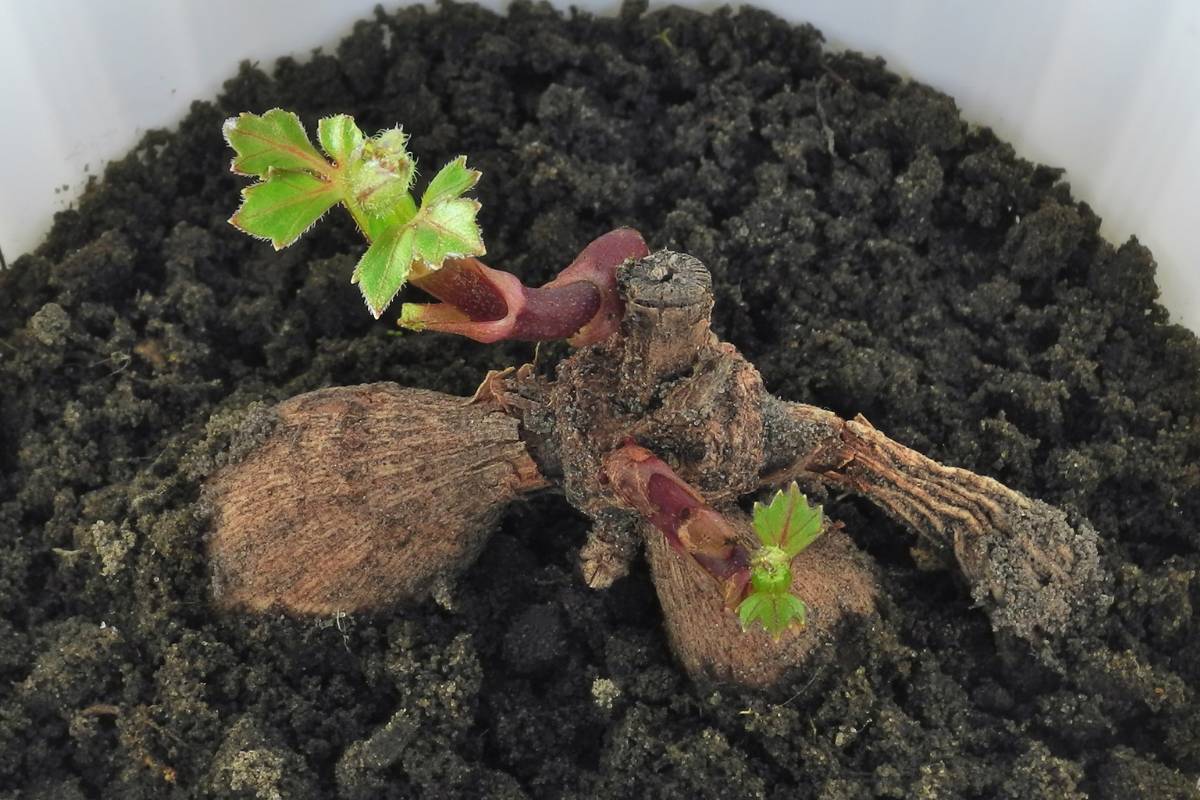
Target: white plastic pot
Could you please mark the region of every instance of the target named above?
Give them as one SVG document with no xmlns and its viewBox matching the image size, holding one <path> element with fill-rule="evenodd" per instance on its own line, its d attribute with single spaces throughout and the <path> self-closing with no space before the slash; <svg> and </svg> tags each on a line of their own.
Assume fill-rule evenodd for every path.
<svg viewBox="0 0 1200 800">
<path fill-rule="evenodd" d="M 894 69 L 952 94 L 970 122 L 991 126 L 1026 158 L 1064 167 L 1076 194 L 1104 217 L 1104 234 L 1118 243 L 1134 233 L 1156 254 L 1164 302 L 1177 320 L 1200 332 L 1200 206 L 1193 197 L 1200 183 L 1200 4 L 1192 0 L 1010 1 L 993 4 L 922 0 L 761 0 L 757 4 L 794 21 L 809 21 L 823 30 L 832 46 L 882 55 Z M 35 247 L 48 230 L 53 213 L 68 206 L 104 163 L 128 150 L 145 130 L 177 123 L 193 99 L 213 97 L 241 59 L 254 58 L 266 65 L 281 55 L 305 56 L 313 47 L 335 45 L 357 19 L 370 15 L 378 0 L 279 0 L 190 2 L 57 0 L 46 3 L 0 3 L 0 135 L 3 145 L 0 203 L 0 250 L 8 260 Z M 617 0 L 557 0 L 556 5 L 615 14 Z M 693 1 L 680 4 L 708 10 L 715 4 Z M 482 5 L 501 9 L 505 3 L 487 0 Z"/>
</svg>

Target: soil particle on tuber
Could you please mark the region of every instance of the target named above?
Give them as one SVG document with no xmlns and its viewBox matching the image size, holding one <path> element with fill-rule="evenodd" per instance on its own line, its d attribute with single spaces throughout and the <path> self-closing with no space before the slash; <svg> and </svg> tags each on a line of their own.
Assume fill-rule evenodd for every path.
<svg viewBox="0 0 1200 800">
<path fill-rule="evenodd" d="M 1157 304 L 1153 255 L 1137 239 L 1111 245 L 1055 169 L 1027 163 L 990 131 L 967 125 L 948 96 L 890 73 L 878 59 L 823 50 L 819 33 L 749 9 L 705 14 L 673 9 L 604 20 L 517 1 L 504 16 L 460 4 L 377 14 L 330 51 L 279 62 L 270 75 L 248 65 L 172 131 L 153 131 L 58 219 L 46 242 L 0 276 L 0 681 L 0 797 L 233 798 L 271 782 L 227 769 L 234 747 L 257 753 L 257 766 L 296 765 L 292 797 L 893 797 L 1191 797 L 1200 771 L 1200 472 L 1200 345 Z M 485 175 L 478 188 L 490 256 L 537 286 L 588 240 L 619 225 L 637 226 L 652 245 L 692 254 L 712 271 L 715 334 L 739 348 L 775 396 L 864 417 L 892 438 L 943 463 L 965 467 L 1092 521 L 1114 600 L 1107 614 L 1067 638 L 1053 660 L 1039 657 L 1020 641 L 998 636 L 948 570 L 919 570 L 909 533 L 865 501 L 829 493 L 820 501 L 878 566 L 880 619 L 825 651 L 777 697 L 692 685 L 673 661 L 646 563 L 637 561 L 605 591 L 588 590 L 574 573 L 589 525 L 556 497 L 515 503 L 457 589 L 458 613 L 434 605 L 314 621 L 211 613 L 199 487 L 219 451 L 207 421 L 325 387 L 381 381 L 468 397 L 486 373 L 531 359 L 523 345 L 484 347 L 443 337 L 396 337 L 366 314 L 347 277 L 362 247 L 349 221 L 333 222 L 278 254 L 225 225 L 238 191 L 219 128 L 227 115 L 277 106 L 297 108 L 310 131 L 321 114 L 352 112 L 367 129 L 404 123 L 434 165 L 465 151 Z M 527 675 L 504 658 L 505 639 L 516 618 L 535 605 L 559 609 L 558 666 Z M 110 576 L 84 536 L 98 521 L 133 531 L 134 541 Z M 612 708 L 596 705 L 596 681 L 611 682 Z M 565 352 L 543 347 L 543 364 Z"/>
</svg>

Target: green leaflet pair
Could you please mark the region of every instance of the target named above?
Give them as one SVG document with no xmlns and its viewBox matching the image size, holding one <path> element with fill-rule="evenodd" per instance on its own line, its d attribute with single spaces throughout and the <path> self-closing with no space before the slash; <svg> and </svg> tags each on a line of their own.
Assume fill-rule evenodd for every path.
<svg viewBox="0 0 1200 800">
<path fill-rule="evenodd" d="M 344 204 L 371 245 L 357 264 L 351 281 L 358 284 L 371 314 L 378 318 L 411 276 L 438 270 L 447 259 L 482 255 L 486 251 L 476 220 L 479 201 L 461 196 L 475 186 L 481 173 L 467 168 L 465 155 L 453 159 L 432 178 L 418 204 L 410 192 L 416 176 L 415 159 L 406 151 L 408 136 L 399 128 L 387 129 L 368 139 L 348 114 L 322 118 L 318 124 L 318 139 L 325 156 L 316 150 L 295 113 L 273 108 L 261 115 L 245 113 L 225 121 L 224 135 L 236 154 L 231 167 L 234 173 L 256 177 L 259 181 L 243 190 L 243 202 L 229 221 L 242 231 L 270 241 L 277 250 L 291 245 L 334 205 Z"/>
</svg>

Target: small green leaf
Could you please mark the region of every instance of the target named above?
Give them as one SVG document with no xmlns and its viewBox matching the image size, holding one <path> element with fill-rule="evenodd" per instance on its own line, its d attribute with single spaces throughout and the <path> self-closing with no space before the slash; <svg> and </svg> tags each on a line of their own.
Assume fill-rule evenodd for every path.
<svg viewBox="0 0 1200 800">
<path fill-rule="evenodd" d="M 784 550 L 789 558 L 794 558 L 822 533 L 822 511 L 820 506 L 810 507 L 806 498 L 794 481 L 785 491 L 778 491 L 769 504 L 754 503 L 753 526 L 760 541 L 764 547 L 778 547 Z"/>
<path fill-rule="evenodd" d="M 371 244 L 356 267 L 351 281 L 359 285 L 370 311 L 378 318 L 403 286 L 416 262 L 438 270 L 447 258 L 484 254 L 485 250 L 476 219 L 480 203 L 461 196 L 478 182 L 480 172 L 468 168 L 463 155 L 446 164 L 428 185 L 419 208 L 410 190 L 416 174 L 416 161 L 407 150 L 408 136 L 399 125 L 367 138 L 350 115 L 340 114 L 322 118 L 317 125 L 317 140 L 328 159 L 312 145 L 297 114 L 276 108 L 259 115 L 246 112 L 225 122 L 223 132 L 236 154 L 232 167 L 235 172 L 260 177 L 260 182 L 243 190 L 243 203 L 230 222 L 245 232 L 270 240 L 278 250 L 292 243 L 332 205 L 342 202 Z"/>
<path fill-rule="evenodd" d="M 805 625 L 806 619 L 806 606 L 800 599 L 788 593 L 772 594 L 752 593 L 738 607 L 739 617 L 743 630 L 747 630 L 754 622 L 758 622 L 773 638 L 778 639 L 789 627 Z"/>
<path fill-rule="evenodd" d="M 416 231 L 415 243 L 416 255 L 434 269 L 440 268 L 445 259 L 481 255 L 486 251 L 475 218 L 481 204 L 474 200 L 458 198 L 439 202 L 430 207 L 423 206 L 412 224 Z"/>
<path fill-rule="evenodd" d="M 752 623 L 756 619 L 762 605 L 767 601 L 765 595 L 757 593 L 752 593 L 745 598 L 739 605 L 737 609 L 739 620 L 743 630 L 748 630 Z"/>
<path fill-rule="evenodd" d="M 356 267 L 352 281 L 358 283 L 367 305 L 374 317 L 378 319 L 406 282 L 414 257 L 414 244 L 415 230 L 412 225 L 391 228 L 373 242 Z"/>
<path fill-rule="evenodd" d="M 272 170 L 266 179 L 243 190 L 243 202 L 229 222 L 246 233 L 271 241 L 276 250 L 286 247 L 296 240 L 339 200 L 337 188 L 332 184 L 306 172 L 276 172 Z"/>
<path fill-rule="evenodd" d="M 268 170 L 302 170 L 328 175 L 331 166 L 313 147 L 298 117 L 293 113 L 276 108 L 259 115 L 244 113 L 226 120 L 223 126 L 224 136 L 236 154 L 230 169 L 238 174 L 267 177 Z"/>
<path fill-rule="evenodd" d="M 481 175 L 479 171 L 466 168 L 466 156 L 460 156 L 444 166 L 431 181 L 423 194 L 421 202 L 422 207 L 430 207 L 439 202 L 458 197 L 475 186 Z"/>
<path fill-rule="evenodd" d="M 739 618 L 744 630 L 757 621 L 776 639 L 791 626 L 806 624 L 806 606 L 802 600 L 791 593 L 792 574 L 789 563 L 823 532 L 821 507 L 810 507 L 806 498 L 794 481 L 787 489 L 776 493 L 769 504 L 755 503 L 752 525 L 762 545 L 750 559 L 750 592 L 738 607 Z"/>
<path fill-rule="evenodd" d="M 399 196 L 391 206 L 378 212 L 373 212 L 364 208 L 361 221 L 364 232 L 369 242 L 375 240 L 392 228 L 405 226 L 409 224 L 417 212 L 415 203 L 407 192 Z"/>
<path fill-rule="evenodd" d="M 365 137 L 352 118 L 344 113 L 320 119 L 318 123 L 318 140 L 326 154 L 341 166 L 357 158 L 361 155 Z"/>
</svg>

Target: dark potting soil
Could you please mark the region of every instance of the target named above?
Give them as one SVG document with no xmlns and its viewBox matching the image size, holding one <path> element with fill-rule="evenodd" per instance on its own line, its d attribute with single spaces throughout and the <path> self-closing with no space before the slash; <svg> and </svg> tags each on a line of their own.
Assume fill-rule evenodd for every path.
<svg viewBox="0 0 1200 800">
<path fill-rule="evenodd" d="M 1194 798 L 1200 765 L 1200 467 L 1200 345 L 1158 306 L 1152 255 L 1135 240 L 1113 247 L 1055 169 L 1029 164 L 989 131 L 966 125 L 949 97 L 891 74 L 878 59 L 822 52 L 820 33 L 753 11 L 705 15 L 675 10 L 601 20 L 517 2 L 505 18 L 468 6 L 406 10 L 359 24 L 333 53 L 279 62 L 272 76 L 246 65 L 216 102 L 198 102 L 177 130 L 152 132 L 58 219 L 46 243 L 0 277 L 0 798 L 752 798 Z M 319 115 L 350 111 L 368 131 L 403 121 L 424 166 L 466 152 L 485 175 L 478 190 L 490 260 L 540 284 L 594 236 L 621 224 L 639 227 L 651 244 L 696 254 L 715 274 L 717 331 L 744 351 L 779 395 L 865 416 L 897 440 L 1087 515 L 1099 530 L 1115 602 L 1101 627 L 1038 652 L 998 638 L 950 572 L 922 570 L 910 535 L 855 498 L 826 498 L 827 510 L 881 566 L 881 611 L 774 696 L 694 686 L 671 661 L 645 567 L 604 593 L 587 590 L 574 572 L 585 523 L 558 498 L 545 496 L 511 509 L 480 561 L 439 605 L 319 620 L 215 614 L 210 607 L 198 486 L 204 476 L 269 423 L 269 404 L 316 387 L 383 380 L 468 394 L 487 370 L 528 360 L 529 346 L 488 347 L 439 335 L 401 336 L 369 318 L 347 277 L 363 246 L 348 219 L 336 215 L 280 254 L 225 224 L 244 182 L 230 175 L 220 122 L 237 111 L 297 108 L 311 129 Z"/>
</svg>

